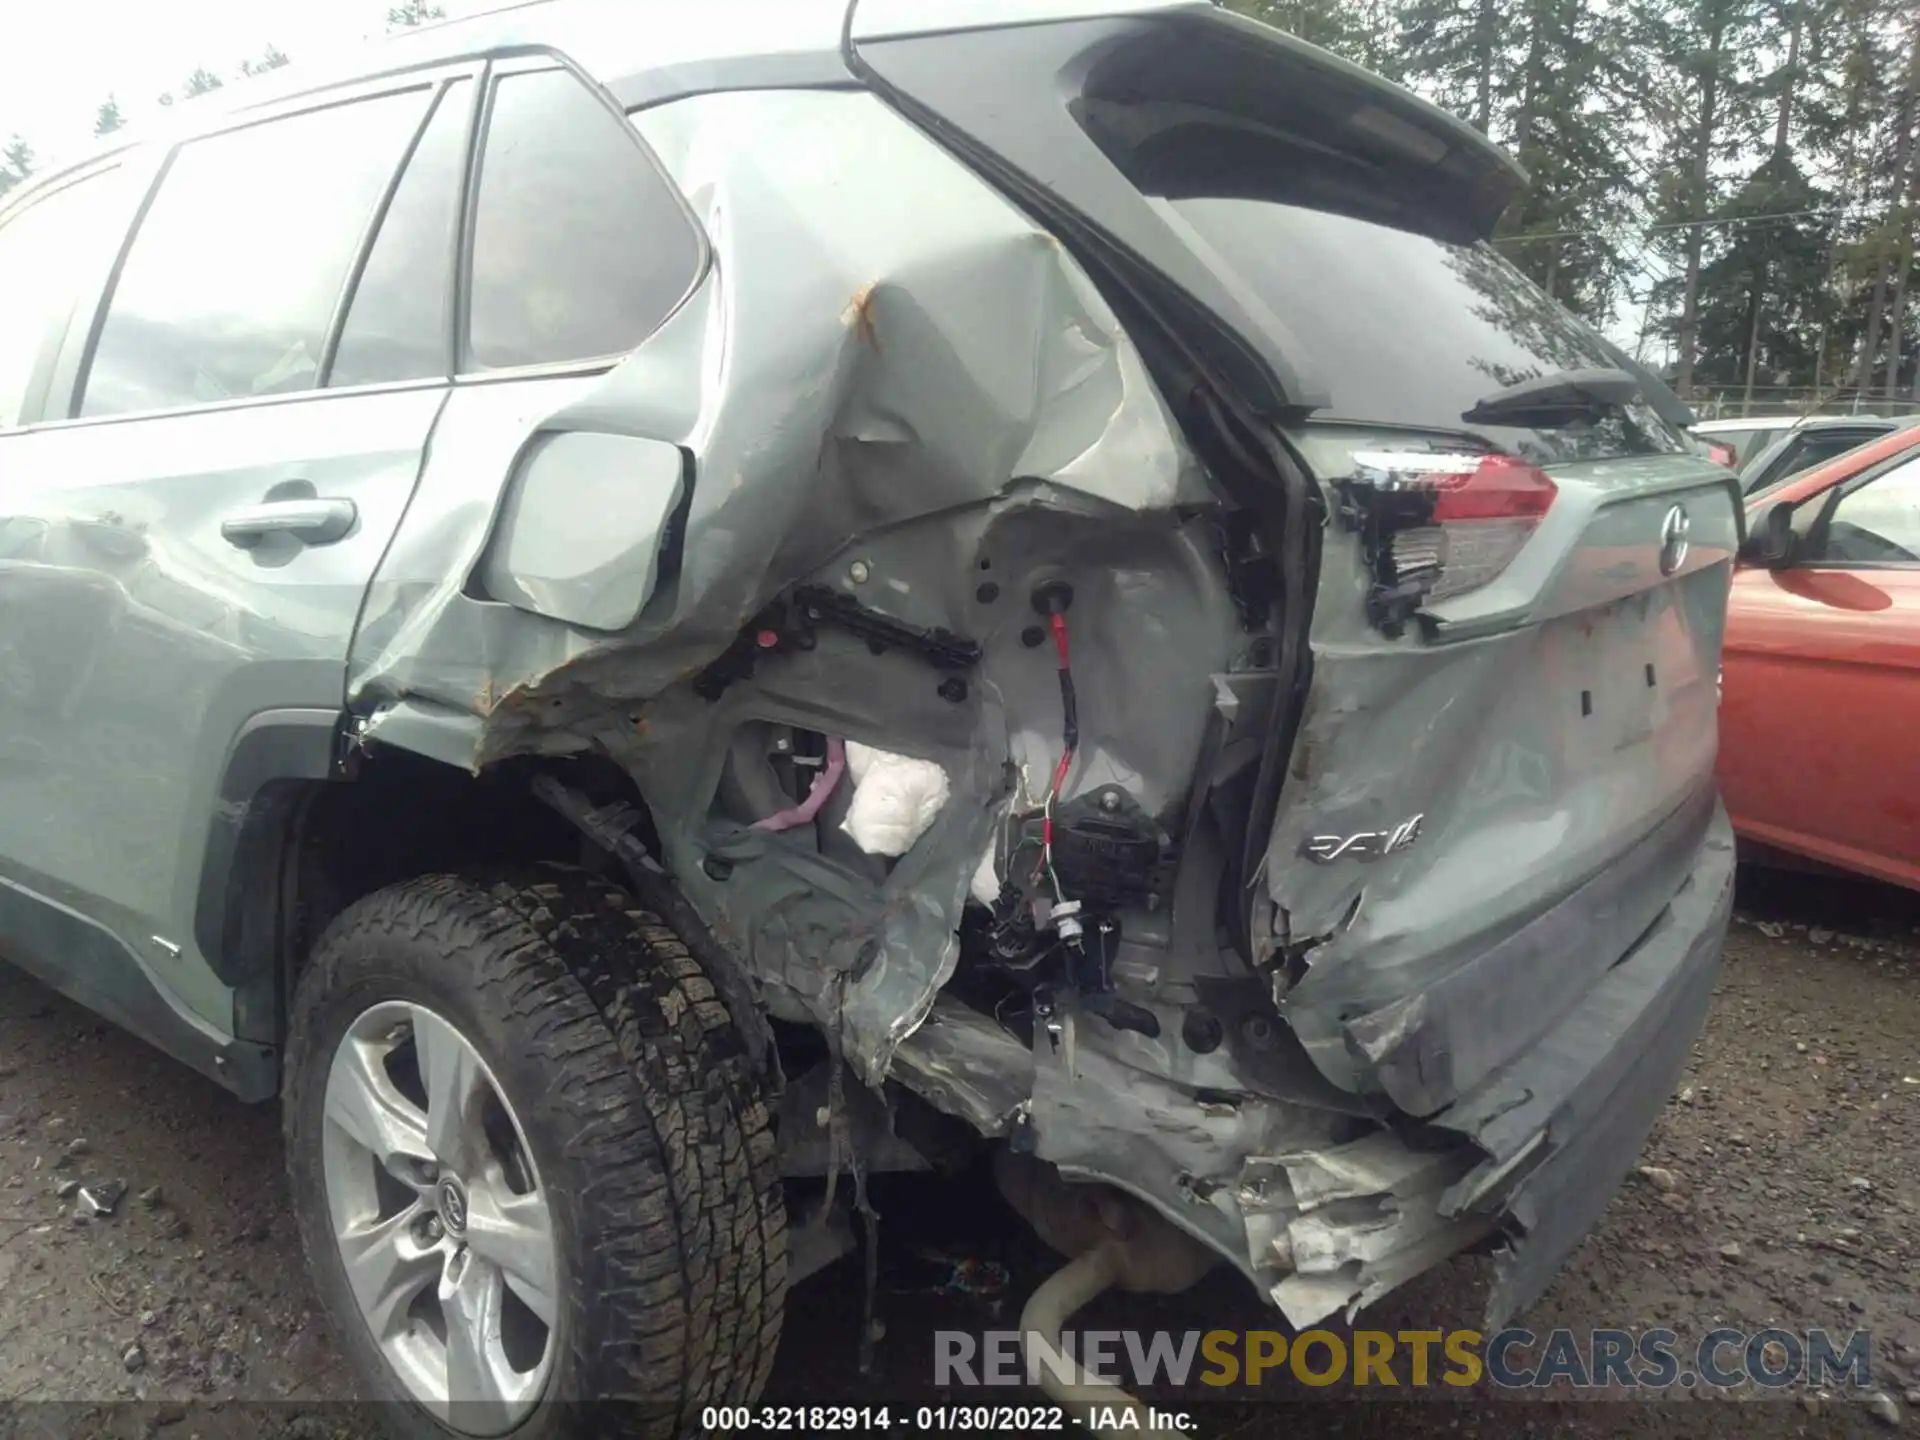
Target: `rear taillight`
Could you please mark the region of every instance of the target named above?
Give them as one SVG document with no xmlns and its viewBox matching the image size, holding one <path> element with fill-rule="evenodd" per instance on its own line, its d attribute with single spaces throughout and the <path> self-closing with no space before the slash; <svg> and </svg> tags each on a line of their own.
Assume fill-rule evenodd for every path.
<svg viewBox="0 0 1920 1440">
<path fill-rule="evenodd" d="M 1706 441 L 1706 454 L 1712 462 L 1730 469 L 1736 468 L 1737 460 L 1737 453 L 1733 446 L 1718 442 Z"/>
<path fill-rule="evenodd" d="M 1343 514 L 1360 533 L 1376 580 L 1368 600 L 1369 620 L 1386 633 L 1396 635 L 1421 607 L 1470 592 L 1494 580 L 1513 561 L 1552 505 L 1557 492 L 1553 480 L 1536 465 L 1506 454 L 1368 451 L 1355 454 L 1355 475 L 1343 486 Z"/>
</svg>

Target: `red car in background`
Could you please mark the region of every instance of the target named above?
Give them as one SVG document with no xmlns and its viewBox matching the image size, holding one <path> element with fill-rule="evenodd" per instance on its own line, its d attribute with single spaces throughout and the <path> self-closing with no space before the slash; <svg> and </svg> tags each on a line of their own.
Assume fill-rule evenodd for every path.
<svg viewBox="0 0 1920 1440">
<path fill-rule="evenodd" d="M 1748 537 L 1734 576 L 1724 653 L 1719 778 L 1736 833 L 1762 859 L 1772 850 L 1920 890 L 1920 429 L 1906 429 L 1864 446 L 1747 500 Z"/>
</svg>

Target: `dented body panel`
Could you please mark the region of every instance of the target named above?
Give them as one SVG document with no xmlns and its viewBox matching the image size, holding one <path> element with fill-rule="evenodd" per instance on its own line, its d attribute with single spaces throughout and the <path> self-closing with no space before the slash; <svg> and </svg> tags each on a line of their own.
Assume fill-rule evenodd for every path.
<svg viewBox="0 0 1920 1440">
<path fill-rule="evenodd" d="M 1018 644 L 1035 584 L 1063 578 L 1105 622 L 1075 637 L 1088 662 L 1090 727 L 1076 786 L 1125 779 L 1157 810 L 1183 792 L 1198 753 L 1210 682 L 1235 642 L 1218 563 L 1174 510 L 1210 498 L 1198 469 L 1119 323 L 1064 248 L 867 93 L 800 91 L 710 95 L 642 111 L 637 123 L 703 222 L 716 259 L 682 310 L 606 376 L 452 397 L 446 428 L 460 443 L 434 454 L 374 587 L 350 667 L 349 698 L 378 742 L 396 704 L 472 715 L 470 768 L 514 754 L 604 749 L 636 773 L 688 896 L 766 985 L 776 1012 L 836 1028 L 858 1073 L 877 1084 L 954 967 L 961 903 L 1003 797 L 1007 759 L 1043 772 L 1058 704 L 1049 658 Z M 470 593 L 468 578 L 488 546 L 509 570 L 521 527 L 548 523 L 538 509 L 497 515 L 470 477 L 508 474 L 531 438 L 618 435 L 680 446 L 693 476 L 676 574 L 646 600 L 637 622 L 612 635 Z M 915 754 L 947 769 L 956 800 L 885 880 L 714 811 L 732 734 L 747 724 L 798 726 Z M 811 582 L 852 596 L 905 623 L 964 630 L 987 652 L 962 701 L 941 698 L 938 673 L 904 651 L 875 655 L 854 636 L 822 630 L 816 649 L 772 658 L 710 701 L 692 683 L 783 588 Z"/>
<path fill-rule="evenodd" d="M 1361 446 L 1405 444 L 1405 435 L 1307 423 L 1286 440 L 1326 502 L 1317 590 L 1297 616 L 1257 616 L 1224 538 L 1223 493 L 1105 287 L 1050 230 L 865 90 L 741 91 L 669 100 L 634 118 L 706 233 L 713 259 L 681 310 L 612 371 L 449 401 L 454 444 L 435 452 L 370 596 L 348 689 L 368 742 L 415 745 L 476 770 L 515 754 L 606 753 L 634 774 L 660 833 L 667 870 L 775 1016 L 816 1025 L 866 1084 L 898 1083 L 1079 1179 L 1119 1186 L 1241 1267 L 1298 1324 L 1363 1304 L 1459 1248 L 1505 1240 L 1497 1308 L 1527 1304 L 1617 1180 L 1697 1025 L 1727 906 L 1724 824 L 1711 796 L 1715 670 L 1738 513 L 1719 474 L 1680 454 L 1554 464 L 1555 507 L 1498 581 L 1423 611 L 1419 632 L 1385 637 L 1368 620 L 1369 559 L 1341 521 L 1342 484 Z M 1177 869 L 1164 888 L 1115 909 L 1105 992 L 1034 988 L 1024 1031 L 967 1003 L 969 928 L 1010 878 L 1007 827 L 1041 800 L 1062 743 L 1056 667 L 1036 606 L 1066 584 L 1080 746 L 1056 804 L 1109 804 L 1158 825 Z M 682 518 L 656 501 L 639 570 L 660 576 L 618 628 L 590 625 L 583 590 L 530 574 L 545 506 L 494 504 L 472 475 L 512 476 L 525 457 L 618 437 L 685 457 Z M 844 799 L 801 805 L 798 829 L 756 824 L 805 797 L 769 783 L 765 755 L 812 733 L 938 764 L 946 801 L 897 861 L 868 855 L 829 828 Z M 1310 617 L 1311 677 L 1250 894 L 1252 955 L 1223 948 L 1213 915 L 1258 761 L 1283 713 L 1274 635 Z M 1278 358 L 1280 391 L 1318 391 L 1312 354 L 1285 354 L 1286 325 L 1264 312 L 1241 332 Z M 1685 563 L 1663 572 L 1662 517 L 1677 503 L 1696 516 Z M 877 7 L 856 18 L 857 37 L 879 42 L 916 28 Z M 1410 1149 L 1397 1117 L 1420 1117 L 1457 1147 Z"/>
<path fill-rule="evenodd" d="M 1502 1250 L 1496 1312 L 1527 1305 L 1624 1173 L 1700 1024 L 1727 919 L 1732 849 L 1712 785 L 1718 655 L 1740 515 L 1730 479 L 1685 449 L 1662 394 L 1637 394 L 1597 341 L 1480 244 L 1522 176 L 1472 129 L 1330 56 L 1204 5 L 1000 0 L 989 6 L 812 0 L 680 14 L 656 36 L 610 3 L 530 7 L 411 39 L 408 64 L 578 66 L 699 241 L 689 288 L 629 353 L 452 377 L 325 403 L 405 410 L 407 475 L 382 472 L 309 669 L 341 687 L 279 697 L 306 710 L 339 701 L 352 751 L 406 751 L 478 776 L 537 772 L 532 791 L 634 869 L 635 830 L 566 786 L 576 756 L 624 771 L 659 840 L 645 875 L 757 1045 L 774 1019 L 808 1026 L 877 1095 L 904 1091 L 1074 1179 L 1123 1189 L 1253 1279 L 1296 1325 L 1359 1306 L 1469 1245 Z M 1352 291 L 1306 306 L 1245 257 L 1275 254 L 1261 227 L 1306 218 L 1333 259 L 1360 240 L 1428 267 L 1422 327 L 1399 327 L 1387 274 L 1295 277 Z M 1574 376 L 1559 411 L 1519 420 L 1499 405 L 1551 372 Z M 1249 144 L 1248 170 L 1303 188 L 1262 195 L 1200 163 Z M 1365 385 L 1386 348 L 1399 366 L 1385 394 Z"/>
</svg>

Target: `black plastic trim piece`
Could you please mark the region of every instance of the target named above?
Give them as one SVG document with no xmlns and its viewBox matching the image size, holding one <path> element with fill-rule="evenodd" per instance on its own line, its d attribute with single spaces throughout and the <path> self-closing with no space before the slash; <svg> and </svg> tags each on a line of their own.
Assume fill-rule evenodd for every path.
<svg viewBox="0 0 1920 1440">
<path fill-rule="evenodd" d="M 354 257 L 344 278 L 324 335 L 320 359 L 315 374 L 315 389 L 328 389 L 341 338 L 364 274 L 390 209 L 424 136 L 453 84 L 449 80 L 431 89 L 425 106 L 384 189 L 365 223 Z"/>
<path fill-rule="evenodd" d="M 243 727 L 228 752 L 203 858 L 195 914 L 194 941 L 207 964 L 226 985 L 239 989 L 274 967 L 272 955 L 256 953 L 243 942 L 246 903 L 273 883 L 258 850 L 285 817 L 289 799 L 270 791 L 277 781 L 321 781 L 333 776 L 344 711 L 291 708 L 259 713 Z"/>
<path fill-rule="evenodd" d="M 230 1037 L 180 1007 L 169 997 L 138 956 L 108 930 L 84 916 L 11 881 L 0 879 L 0 954 L 53 989 L 169 1053 L 249 1102 L 270 1099 L 278 1090 L 277 1056 L 271 1048 Z"/>
</svg>

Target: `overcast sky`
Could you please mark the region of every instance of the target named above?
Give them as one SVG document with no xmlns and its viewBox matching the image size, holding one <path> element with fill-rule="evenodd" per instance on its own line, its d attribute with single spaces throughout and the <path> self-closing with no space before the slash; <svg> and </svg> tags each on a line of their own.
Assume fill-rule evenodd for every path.
<svg viewBox="0 0 1920 1440">
<path fill-rule="evenodd" d="M 384 32 L 388 0 L 96 0 L 67 0 L 60 4 L 9 4 L 0 40 L 0 140 L 20 132 L 44 163 L 89 144 L 96 107 L 112 94 L 131 124 L 151 116 L 160 93 L 177 90 L 195 66 L 204 66 L 232 83 L 242 63 L 275 44 L 297 63 Z M 450 16 L 490 7 L 487 0 L 441 0 Z"/>
</svg>

